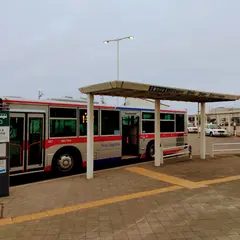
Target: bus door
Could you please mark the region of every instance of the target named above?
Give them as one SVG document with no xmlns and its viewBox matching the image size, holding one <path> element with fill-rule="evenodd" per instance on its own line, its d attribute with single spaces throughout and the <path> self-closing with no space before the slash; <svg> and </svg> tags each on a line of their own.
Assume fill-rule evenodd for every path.
<svg viewBox="0 0 240 240">
<path fill-rule="evenodd" d="M 140 112 L 136 111 L 125 111 L 121 113 L 122 123 L 122 156 L 126 155 L 133 156 L 138 156 L 139 154 L 139 124 Z"/>
<path fill-rule="evenodd" d="M 25 166 L 24 157 L 25 159 L 25 114 L 23 113 L 10 113 L 10 172 L 15 171 L 23 171 Z"/>
<path fill-rule="evenodd" d="M 31 169 L 36 168 L 43 167 L 44 159 L 44 155 L 45 143 L 44 138 L 45 140 L 44 129 L 45 129 L 44 124 L 44 114 L 32 114 L 28 113 L 27 116 L 27 135 L 26 133 L 27 139 L 27 148 L 26 146 L 27 151 L 26 155 L 27 169 Z"/>
</svg>

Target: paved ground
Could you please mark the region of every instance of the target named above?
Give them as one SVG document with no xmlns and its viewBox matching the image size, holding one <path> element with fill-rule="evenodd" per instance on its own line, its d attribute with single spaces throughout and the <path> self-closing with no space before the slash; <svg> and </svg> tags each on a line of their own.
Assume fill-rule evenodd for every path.
<svg viewBox="0 0 240 240">
<path fill-rule="evenodd" d="M 0 219 L 0 240 L 20 239 L 24 240 L 77 239 L 129 239 L 162 239 L 194 239 L 211 240 L 240 239 L 240 156 L 234 155 L 201 160 L 194 156 L 192 160 L 177 162 L 169 159 L 164 166 L 158 168 L 154 167 L 152 162 L 106 171 L 100 171 L 95 174 L 95 178 L 91 180 L 86 180 L 84 175 L 68 177 L 67 178 L 11 188 L 11 196 L 0 200 L 4 205 L 4 219 Z"/>
</svg>

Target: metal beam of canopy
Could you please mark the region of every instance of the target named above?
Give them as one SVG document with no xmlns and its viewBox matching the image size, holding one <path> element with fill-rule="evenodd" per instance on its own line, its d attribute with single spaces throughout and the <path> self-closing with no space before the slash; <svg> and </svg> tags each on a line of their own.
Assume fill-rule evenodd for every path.
<svg viewBox="0 0 240 240">
<path fill-rule="evenodd" d="M 160 154 L 160 145 L 161 141 L 160 136 L 160 100 L 184 101 L 189 102 L 197 102 L 201 103 L 201 113 L 202 127 L 200 139 L 201 151 L 201 158 L 204 159 L 206 158 L 206 147 L 205 130 L 204 132 L 206 115 L 205 110 L 205 103 L 210 102 L 216 102 L 235 101 L 240 99 L 240 95 L 234 95 L 218 93 L 198 91 L 194 90 L 186 89 L 174 88 L 163 86 L 159 86 L 123 81 L 111 81 L 79 88 L 80 92 L 88 95 L 88 105 L 87 112 L 88 116 L 87 129 L 88 129 L 87 136 L 87 179 L 93 178 L 93 164 L 94 150 L 93 127 L 93 105 L 94 95 L 99 95 L 116 96 L 138 98 L 151 99 L 155 100 L 155 166 L 160 166 L 162 159 L 162 154 Z"/>
</svg>

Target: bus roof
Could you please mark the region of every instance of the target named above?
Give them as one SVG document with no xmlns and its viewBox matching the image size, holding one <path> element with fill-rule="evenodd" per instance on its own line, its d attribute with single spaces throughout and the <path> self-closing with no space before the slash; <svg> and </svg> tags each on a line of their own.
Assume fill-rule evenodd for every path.
<svg viewBox="0 0 240 240">
<path fill-rule="evenodd" d="M 69 101 L 69 102 L 64 101 L 60 101 L 44 100 L 29 100 L 21 98 L 2 98 L 3 102 L 9 104 L 14 104 L 33 105 L 44 105 L 48 106 L 65 107 L 87 107 L 87 104 L 83 102 L 84 103 L 79 102 L 78 104 L 75 100 L 74 102 Z M 128 106 L 119 106 L 119 107 L 107 105 L 99 104 L 94 104 L 95 107 L 105 109 L 113 109 L 130 110 L 134 111 L 135 110 L 148 111 L 152 111 L 155 109 L 144 107 L 144 108 L 133 106 L 134 107 Z M 184 110 L 179 110 L 165 109 L 161 109 L 162 112 L 176 112 L 185 113 L 188 111 Z"/>
</svg>

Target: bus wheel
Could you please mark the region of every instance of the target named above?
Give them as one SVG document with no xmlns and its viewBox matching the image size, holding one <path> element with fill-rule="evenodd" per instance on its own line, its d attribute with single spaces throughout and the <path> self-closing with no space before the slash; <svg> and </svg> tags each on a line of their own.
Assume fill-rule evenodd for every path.
<svg viewBox="0 0 240 240">
<path fill-rule="evenodd" d="M 147 158 L 153 160 L 154 158 L 155 150 L 154 141 L 153 141 L 149 143 L 147 147 L 146 152 Z"/>
<path fill-rule="evenodd" d="M 74 159 L 72 155 L 68 153 L 66 153 L 58 155 L 56 162 L 57 168 L 58 168 L 58 172 L 62 172 L 62 173 L 66 172 L 70 172 L 73 169 L 74 165 Z"/>
<path fill-rule="evenodd" d="M 76 172 L 74 171 L 81 172 L 82 170 L 82 159 L 80 151 L 76 148 L 72 146 L 68 146 L 60 149 L 55 153 L 52 164 L 53 172 L 57 174 L 66 174 Z"/>
</svg>

